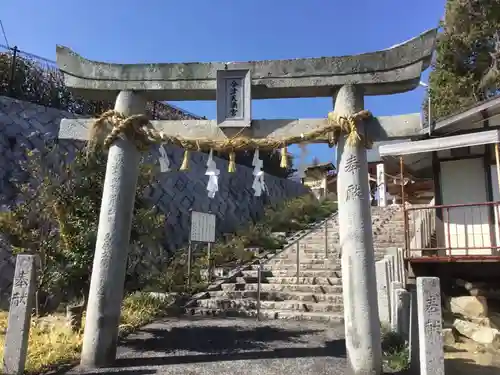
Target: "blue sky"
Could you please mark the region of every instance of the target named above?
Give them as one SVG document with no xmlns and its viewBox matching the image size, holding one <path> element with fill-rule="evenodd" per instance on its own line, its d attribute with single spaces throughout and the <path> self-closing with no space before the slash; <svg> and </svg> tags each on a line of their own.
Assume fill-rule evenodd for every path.
<svg viewBox="0 0 500 375">
<path fill-rule="evenodd" d="M 368 52 L 386 48 L 409 39 L 430 28 L 436 27 L 444 11 L 445 0 L 421 0 L 417 1 L 387 0 L 188 0 L 181 1 L 165 0 L 88 0 L 82 1 L 44 0 L 1 0 L 0 14 L 10 45 L 49 59 L 55 59 L 55 44 L 66 45 L 87 58 L 102 61 L 128 63 L 151 62 L 235 61 L 345 55 Z M 264 100 L 253 102 L 253 118 L 277 118 L 324 117 L 332 108 L 331 98 Z M 364 106 L 376 115 L 386 115 L 420 112 L 424 89 L 420 88 L 410 93 L 366 98 Z M 174 104 L 199 115 L 215 118 L 215 102 L 175 102 Z M 322 161 L 334 160 L 334 152 L 325 145 L 309 146 L 309 159 L 316 155 Z M 428 72 L 424 72 L 423 81 L 427 80 Z"/>
</svg>

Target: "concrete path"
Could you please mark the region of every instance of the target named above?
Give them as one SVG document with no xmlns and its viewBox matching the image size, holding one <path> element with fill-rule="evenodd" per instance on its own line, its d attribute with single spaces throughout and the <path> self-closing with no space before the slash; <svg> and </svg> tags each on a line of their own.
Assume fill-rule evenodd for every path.
<svg viewBox="0 0 500 375">
<path fill-rule="evenodd" d="M 122 342 L 115 365 L 111 368 L 95 370 L 88 370 L 76 367 L 67 374 L 121 374 L 145 375 L 149 374 L 196 375 L 296 375 L 337 375 L 344 374 L 346 366 L 346 355 L 344 337 L 344 329 L 342 325 L 331 325 L 308 322 L 277 320 L 258 322 L 253 319 L 215 318 L 171 318 L 148 325 Z"/>
</svg>

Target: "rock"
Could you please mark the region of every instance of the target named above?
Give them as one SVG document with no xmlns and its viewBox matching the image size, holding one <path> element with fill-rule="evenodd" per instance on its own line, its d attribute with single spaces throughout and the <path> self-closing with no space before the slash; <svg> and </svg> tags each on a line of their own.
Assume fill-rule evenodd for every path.
<svg viewBox="0 0 500 375">
<path fill-rule="evenodd" d="M 459 319 L 456 319 L 453 324 L 454 328 L 462 335 L 469 338 L 477 343 L 485 345 L 491 345 L 497 348 L 500 347 L 500 332 L 499 330 Z"/>
<path fill-rule="evenodd" d="M 492 312 L 490 312 L 489 317 L 490 326 L 499 330 L 500 332 L 500 313 Z"/>
<path fill-rule="evenodd" d="M 488 316 L 488 307 L 486 298 L 482 296 L 463 296 L 459 297 L 452 297 L 450 300 L 450 308 L 452 313 L 459 314 L 467 318 L 484 318 Z"/>
<path fill-rule="evenodd" d="M 454 333 L 452 328 L 444 328 L 442 332 L 443 336 L 443 341 L 444 345 L 452 345 L 456 342 Z"/>
<path fill-rule="evenodd" d="M 177 297 L 178 293 L 171 293 L 153 292 L 149 292 L 149 296 L 153 298 L 159 299 L 164 301 L 170 298 L 174 299 Z"/>
</svg>

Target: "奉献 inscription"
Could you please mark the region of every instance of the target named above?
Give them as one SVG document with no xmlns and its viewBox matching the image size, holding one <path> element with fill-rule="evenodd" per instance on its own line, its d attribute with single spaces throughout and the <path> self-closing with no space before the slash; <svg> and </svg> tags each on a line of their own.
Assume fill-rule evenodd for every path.
<svg viewBox="0 0 500 375">
<path fill-rule="evenodd" d="M 357 184 L 349 184 L 347 187 L 346 191 L 345 200 L 347 201 L 361 199 L 363 195 L 363 192 L 361 186 Z"/>
<path fill-rule="evenodd" d="M 419 338 L 419 350 L 420 352 L 419 359 L 422 375 L 444 375 L 444 354 L 442 332 L 442 320 L 441 303 L 439 279 L 435 277 L 417 277 L 417 311 Z"/>
<path fill-rule="evenodd" d="M 19 272 L 19 273 L 16 278 L 15 276 L 14 282 L 14 286 L 21 288 L 24 288 L 28 286 L 29 285 L 29 281 L 26 273 L 25 270 L 21 269 Z"/>
<path fill-rule="evenodd" d="M 19 292 L 16 292 L 12 294 L 11 301 L 11 305 L 18 307 L 18 306 L 25 305 L 27 302 L 28 295 L 27 292 L 23 291 Z"/>
<path fill-rule="evenodd" d="M 7 330 L 5 338 L 4 358 L 2 364 L 3 370 L 3 374 L 10 375 L 18 375 L 24 372 L 26 359 L 31 316 L 34 301 L 34 297 L 36 285 L 36 255 L 17 255 L 10 305 Z"/>
<path fill-rule="evenodd" d="M 426 324 L 425 326 L 425 330 L 426 334 L 429 339 L 430 340 L 434 340 L 441 335 L 442 335 L 442 322 L 435 319 L 429 319 Z"/>
<path fill-rule="evenodd" d="M 425 301 L 425 312 L 428 314 L 436 313 L 438 310 L 440 302 L 440 298 L 438 296 L 434 295 L 428 295 Z"/>
<path fill-rule="evenodd" d="M 356 155 L 351 154 L 347 159 L 344 167 L 344 171 L 348 173 L 353 173 L 360 169 L 360 163 Z"/>
</svg>

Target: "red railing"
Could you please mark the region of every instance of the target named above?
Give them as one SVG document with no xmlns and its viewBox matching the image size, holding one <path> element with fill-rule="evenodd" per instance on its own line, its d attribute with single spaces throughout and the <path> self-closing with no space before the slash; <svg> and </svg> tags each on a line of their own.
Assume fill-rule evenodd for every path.
<svg viewBox="0 0 500 375">
<path fill-rule="evenodd" d="M 404 212 L 405 232 L 405 257 L 414 260 L 451 261 L 458 260 L 500 260 L 500 202 L 491 202 L 468 204 L 442 205 L 435 206 L 431 201 L 431 205 L 405 208 Z"/>
</svg>

